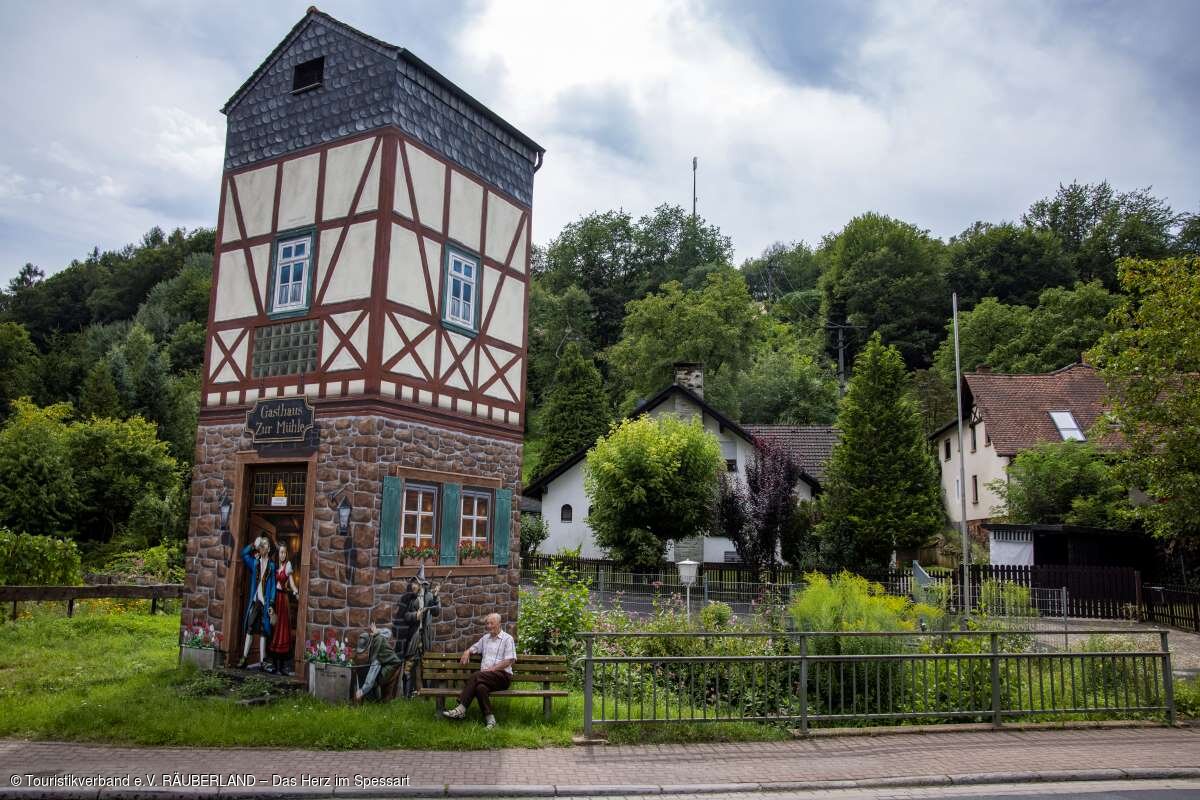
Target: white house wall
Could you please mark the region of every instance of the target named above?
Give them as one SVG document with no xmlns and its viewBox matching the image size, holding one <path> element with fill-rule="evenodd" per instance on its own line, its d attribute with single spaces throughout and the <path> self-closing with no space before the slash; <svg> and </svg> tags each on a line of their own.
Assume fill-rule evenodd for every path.
<svg viewBox="0 0 1200 800">
<path fill-rule="evenodd" d="M 554 554 L 566 549 L 581 547 L 583 558 L 603 558 L 605 554 L 595 542 L 593 534 L 586 522 L 586 513 L 589 503 L 584 487 L 583 472 L 584 461 L 581 461 L 547 484 L 542 500 L 542 515 L 548 526 L 548 537 L 541 547 L 543 553 Z M 753 444 L 721 426 L 720 422 L 683 395 L 676 393 L 647 413 L 657 418 L 669 414 L 687 418 L 703 413 L 703 428 L 716 437 L 724 454 L 732 453 L 736 455 L 738 480 L 745 482 L 745 467 L 755 451 Z M 706 562 L 724 562 L 726 553 L 735 551 L 733 543 L 727 537 L 705 536 L 703 544 L 703 557 Z M 798 499 L 806 500 L 812 498 L 812 489 L 805 481 L 798 484 L 795 494 Z M 561 522 L 561 509 L 565 503 L 573 507 L 573 521 L 568 523 Z"/>
<path fill-rule="evenodd" d="M 995 480 L 1006 480 L 1009 458 L 996 454 L 994 446 L 987 442 L 985 421 L 976 424 L 976 450 L 971 452 L 970 427 L 964 424 L 963 435 L 965 454 L 967 521 L 986 519 L 993 516 L 992 508 L 1001 505 L 1001 498 L 986 485 Z M 951 520 L 956 523 L 962 520 L 961 507 L 957 487 L 960 474 L 957 435 L 957 427 L 951 427 L 948 431 L 941 434 L 936 441 L 936 455 L 941 472 L 941 483 L 947 511 Z M 972 495 L 972 475 L 977 477 L 979 489 L 978 500 L 974 501 Z M 951 458 L 945 459 L 945 442 L 948 438 L 951 446 Z"/>
</svg>

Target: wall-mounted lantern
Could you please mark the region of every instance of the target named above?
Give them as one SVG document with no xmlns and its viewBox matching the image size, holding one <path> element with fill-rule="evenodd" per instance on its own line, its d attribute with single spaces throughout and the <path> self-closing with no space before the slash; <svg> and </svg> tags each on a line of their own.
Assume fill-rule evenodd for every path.
<svg viewBox="0 0 1200 800">
<path fill-rule="evenodd" d="M 341 501 L 337 507 L 338 533 L 344 536 L 348 534 L 349 524 L 352 510 L 352 506 L 348 498 L 344 494 Z"/>
<path fill-rule="evenodd" d="M 229 533 L 229 522 L 233 506 L 232 499 L 228 489 L 224 489 L 219 499 L 219 510 L 220 530 L 224 533 Z"/>
</svg>

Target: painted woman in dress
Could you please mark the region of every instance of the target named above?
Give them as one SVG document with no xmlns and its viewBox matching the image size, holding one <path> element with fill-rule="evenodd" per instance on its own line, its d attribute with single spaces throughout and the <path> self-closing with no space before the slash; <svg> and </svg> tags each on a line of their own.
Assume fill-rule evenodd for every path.
<svg viewBox="0 0 1200 800">
<path fill-rule="evenodd" d="M 271 621 L 273 632 L 268 649 L 270 653 L 273 665 L 266 668 L 268 672 L 276 672 L 283 675 L 292 675 L 291 663 L 294 646 L 294 634 L 291 626 L 290 615 L 289 596 L 298 597 L 298 591 L 293 576 L 293 567 L 288 557 L 287 544 L 279 543 L 275 573 L 276 588 Z"/>
</svg>

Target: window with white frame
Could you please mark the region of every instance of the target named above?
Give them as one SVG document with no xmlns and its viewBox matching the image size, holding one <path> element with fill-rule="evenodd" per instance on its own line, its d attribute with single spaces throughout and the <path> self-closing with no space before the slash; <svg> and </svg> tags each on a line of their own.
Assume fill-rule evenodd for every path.
<svg viewBox="0 0 1200 800">
<path fill-rule="evenodd" d="M 308 303 L 308 284 L 311 260 L 311 236 L 281 240 L 277 245 L 271 312 L 306 310 Z"/>
<path fill-rule="evenodd" d="M 406 547 L 432 548 L 435 544 L 435 527 L 437 491 L 435 487 L 416 484 L 406 484 L 404 488 L 404 501 L 401 519 L 401 548 Z"/>
<path fill-rule="evenodd" d="M 1070 411 L 1050 411 L 1050 415 L 1063 441 L 1071 440 L 1082 441 L 1086 440 L 1085 436 L 1073 415 Z"/>
<path fill-rule="evenodd" d="M 462 497 L 460 537 L 460 545 L 486 546 L 489 540 L 491 499 L 490 495 L 486 493 L 473 491 L 464 491 Z"/>
<path fill-rule="evenodd" d="M 454 250 L 448 250 L 446 274 L 446 293 L 443 317 L 444 321 L 475 331 L 478 299 L 478 264 L 476 260 Z"/>
</svg>

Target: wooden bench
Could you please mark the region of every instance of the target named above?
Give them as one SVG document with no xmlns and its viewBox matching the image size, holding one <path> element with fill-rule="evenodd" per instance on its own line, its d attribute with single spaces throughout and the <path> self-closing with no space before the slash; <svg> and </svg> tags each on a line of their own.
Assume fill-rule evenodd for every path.
<svg viewBox="0 0 1200 800">
<path fill-rule="evenodd" d="M 570 694 L 565 688 L 569 678 L 565 656 L 519 654 L 513 668 L 513 680 L 510 689 L 491 692 L 491 697 L 542 697 L 544 718 L 550 720 L 552 697 L 566 697 Z M 444 710 L 446 697 L 457 698 L 469 677 L 480 668 L 480 656 L 473 656 L 467 665 L 459 664 L 459 653 L 425 653 L 421 662 L 419 695 L 435 697 L 438 712 Z M 542 688 L 518 688 L 518 684 L 540 684 Z"/>
</svg>

